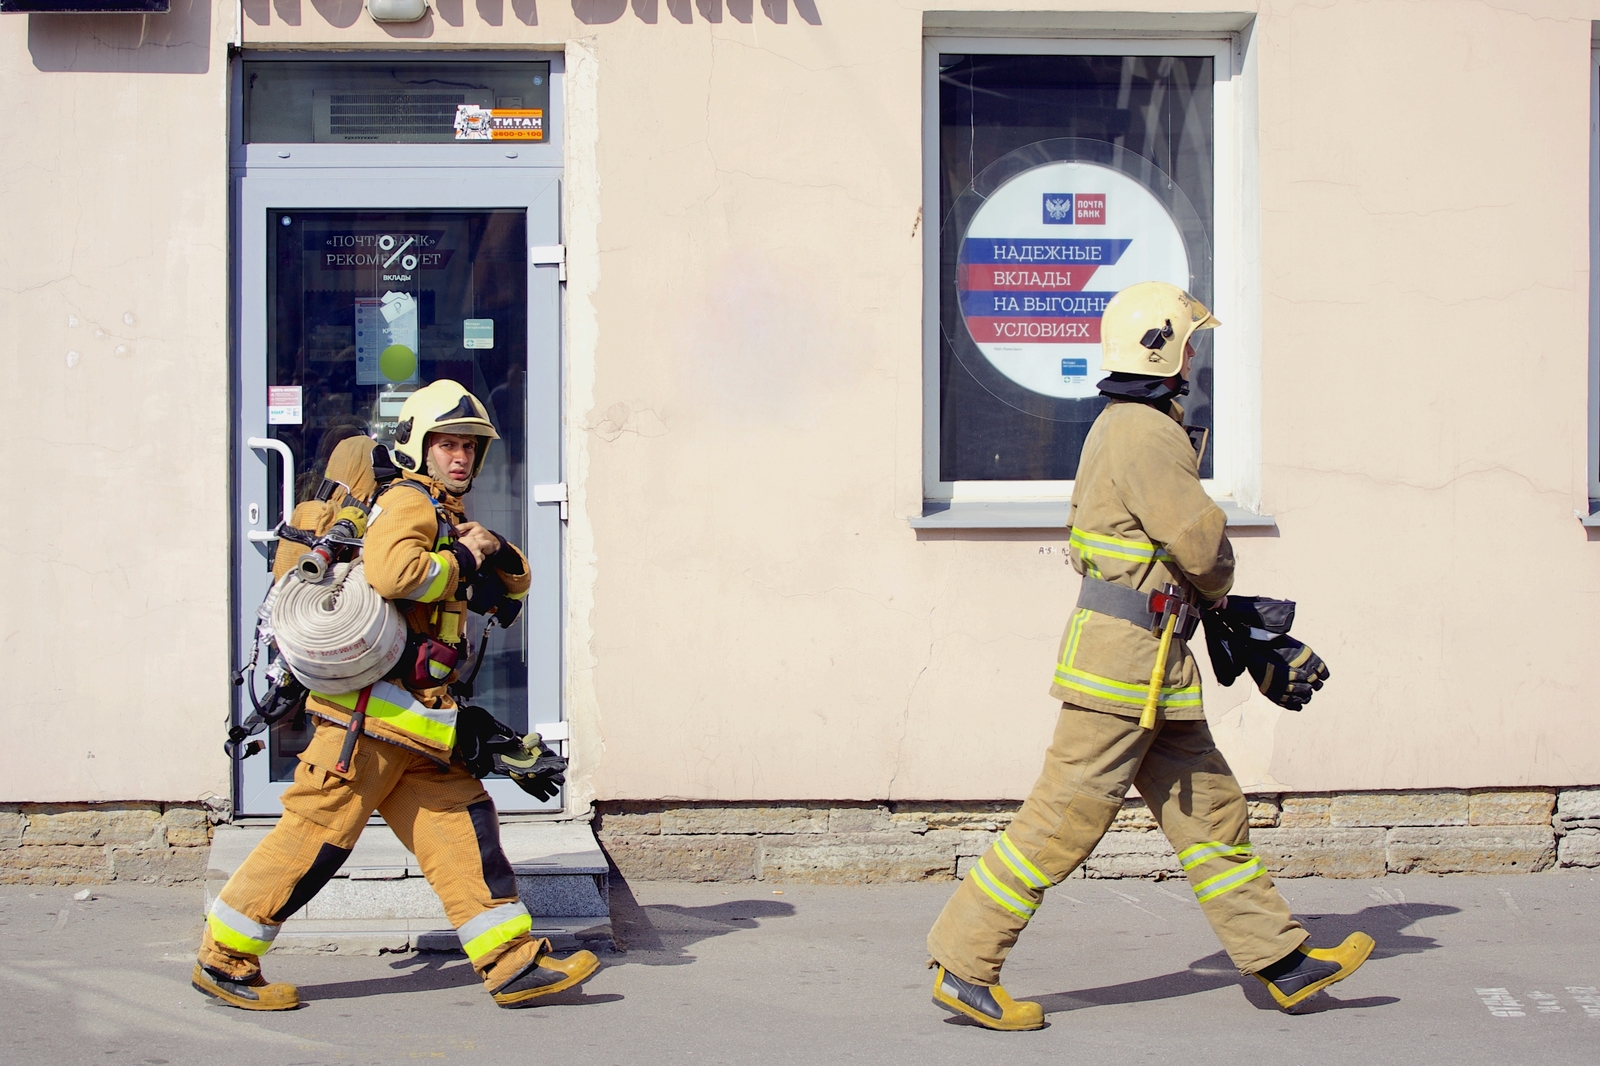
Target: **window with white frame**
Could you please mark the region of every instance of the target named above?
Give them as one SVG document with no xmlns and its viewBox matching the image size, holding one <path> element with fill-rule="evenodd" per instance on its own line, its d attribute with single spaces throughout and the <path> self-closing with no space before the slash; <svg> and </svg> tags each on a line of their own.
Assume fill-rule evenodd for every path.
<svg viewBox="0 0 1600 1066">
<path fill-rule="evenodd" d="M 1154 278 L 1178 284 L 1212 307 L 1225 329 L 1199 334 L 1185 422 L 1213 431 L 1200 473 L 1215 496 L 1233 495 L 1232 475 L 1241 458 L 1244 397 L 1237 357 L 1240 301 L 1237 286 L 1239 180 L 1234 141 L 1233 49 L 1230 40 L 1064 40 L 928 37 L 925 60 L 925 204 L 939 224 L 926 243 L 924 496 L 931 501 L 1049 501 L 1069 498 L 1085 436 L 1104 403 L 1098 396 L 1100 311 L 1116 290 Z"/>
</svg>

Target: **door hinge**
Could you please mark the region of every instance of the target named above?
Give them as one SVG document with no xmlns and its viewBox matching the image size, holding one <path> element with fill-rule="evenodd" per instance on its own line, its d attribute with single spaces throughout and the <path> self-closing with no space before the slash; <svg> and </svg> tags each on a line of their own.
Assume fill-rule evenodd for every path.
<svg viewBox="0 0 1600 1066">
<path fill-rule="evenodd" d="M 558 280 L 563 282 L 567 281 L 566 266 L 566 254 L 564 245 L 558 244 L 547 246 L 531 246 L 529 250 L 530 254 L 530 265 L 539 266 L 548 266 L 553 265 L 558 268 Z"/>
<path fill-rule="evenodd" d="M 562 521 L 566 521 L 568 517 L 568 488 L 565 482 L 550 484 L 537 484 L 533 486 L 533 500 L 534 504 L 555 503 L 559 504 L 559 516 Z"/>
</svg>

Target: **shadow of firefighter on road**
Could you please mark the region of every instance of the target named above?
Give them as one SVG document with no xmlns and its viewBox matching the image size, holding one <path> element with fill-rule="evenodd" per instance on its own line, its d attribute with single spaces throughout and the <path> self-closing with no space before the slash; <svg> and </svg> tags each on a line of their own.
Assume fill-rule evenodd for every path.
<svg viewBox="0 0 1600 1066">
<path fill-rule="evenodd" d="M 1041 1003 L 1047 1015 L 1098 1006 L 1148 1002 L 1183 997 L 1235 984 L 1241 988 L 1247 1000 L 1258 1009 L 1278 1011 L 1268 992 L 1254 977 L 1242 977 L 1224 952 L 1219 951 L 1191 963 L 1187 969 L 1137 981 L 1033 997 Z M 1426 918 L 1458 913 L 1461 908 L 1445 905 L 1412 903 L 1369 907 L 1353 915 L 1335 914 L 1300 914 L 1312 934 L 1314 947 L 1340 943 L 1349 933 L 1362 930 L 1373 936 L 1377 945 L 1370 959 L 1375 960 L 1428 951 L 1440 946 L 1432 937 L 1404 934 L 1405 927 Z M 1375 996 L 1344 1001 L 1324 992 L 1296 1009 L 1296 1015 L 1333 1010 L 1383 1006 L 1399 1002 L 1394 996 Z"/>
</svg>

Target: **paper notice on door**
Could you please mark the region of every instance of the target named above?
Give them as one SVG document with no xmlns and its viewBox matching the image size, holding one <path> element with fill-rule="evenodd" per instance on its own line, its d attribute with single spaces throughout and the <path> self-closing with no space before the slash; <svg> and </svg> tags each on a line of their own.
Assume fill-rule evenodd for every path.
<svg viewBox="0 0 1600 1066">
<path fill-rule="evenodd" d="M 494 348 L 494 319 L 464 319 L 463 347 L 468 350 L 489 349 Z"/>
<path fill-rule="evenodd" d="M 418 304 L 411 294 L 391 292 L 382 297 L 358 297 L 355 301 L 355 340 L 357 385 L 370 385 L 419 383 Z"/>
<path fill-rule="evenodd" d="M 272 425 L 300 425 L 303 421 L 302 386 L 268 386 L 268 411 L 267 424 Z"/>
</svg>

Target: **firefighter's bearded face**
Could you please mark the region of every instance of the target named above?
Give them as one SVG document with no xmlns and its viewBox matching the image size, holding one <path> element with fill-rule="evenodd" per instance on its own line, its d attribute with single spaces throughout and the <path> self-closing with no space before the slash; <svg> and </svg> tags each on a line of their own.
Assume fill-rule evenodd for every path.
<svg viewBox="0 0 1600 1066">
<path fill-rule="evenodd" d="M 470 486 L 479 443 L 475 436 L 441 432 L 429 434 L 426 444 L 427 473 L 442 484 L 453 493 L 462 493 Z"/>
</svg>

